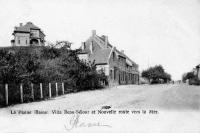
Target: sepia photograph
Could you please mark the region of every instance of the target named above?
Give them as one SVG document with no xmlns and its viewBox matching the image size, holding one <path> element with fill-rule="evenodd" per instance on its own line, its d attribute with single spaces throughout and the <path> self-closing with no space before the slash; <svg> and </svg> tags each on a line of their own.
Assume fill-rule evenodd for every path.
<svg viewBox="0 0 200 133">
<path fill-rule="evenodd" d="M 0 0 L 0 122 L 0 133 L 200 133 L 200 0 Z"/>
</svg>

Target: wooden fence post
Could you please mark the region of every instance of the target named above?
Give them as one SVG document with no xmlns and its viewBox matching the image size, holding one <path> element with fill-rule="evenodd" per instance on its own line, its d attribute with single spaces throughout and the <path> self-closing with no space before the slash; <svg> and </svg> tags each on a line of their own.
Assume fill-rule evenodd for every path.
<svg viewBox="0 0 200 133">
<path fill-rule="evenodd" d="M 34 102 L 34 92 L 33 83 L 31 83 L 31 95 Z"/>
<path fill-rule="evenodd" d="M 23 103 L 23 87 L 21 83 L 20 85 L 20 93 L 21 103 Z"/>
<path fill-rule="evenodd" d="M 62 92 L 64 96 L 64 83 L 62 83 Z"/>
<path fill-rule="evenodd" d="M 5 84 L 5 95 L 6 101 L 6 105 L 8 105 L 8 84 Z"/>
<path fill-rule="evenodd" d="M 51 98 L 51 83 L 49 83 L 49 98 Z"/>
<path fill-rule="evenodd" d="M 40 83 L 40 97 L 42 100 L 43 96 L 43 92 L 42 83 Z"/>
<path fill-rule="evenodd" d="M 57 82 L 55 83 L 56 87 L 56 96 L 58 96 L 58 86 Z"/>
</svg>

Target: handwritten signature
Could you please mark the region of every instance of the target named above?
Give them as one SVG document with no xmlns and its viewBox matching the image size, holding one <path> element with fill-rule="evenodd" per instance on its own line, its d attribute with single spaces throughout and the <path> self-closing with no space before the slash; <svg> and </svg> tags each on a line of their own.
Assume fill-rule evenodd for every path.
<svg viewBox="0 0 200 133">
<path fill-rule="evenodd" d="M 111 128 L 111 126 L 110 125 L 106 125 L 99 122 L 94 122 L 90 123 L 80 122 L 80 115 L 76 114 L 74 114 L 71 118 L 69 122 L 69 124 L 65 123 L 67 124 L 64 124 L 65 129 L 68 131 L 70 131 L 74 129 L 75 128 L 86 127 L 90 127 L 88 128 L 93 127 L 106 127 Z M 70 125 L 68 126 L 66 125 Z"/>
</svg>

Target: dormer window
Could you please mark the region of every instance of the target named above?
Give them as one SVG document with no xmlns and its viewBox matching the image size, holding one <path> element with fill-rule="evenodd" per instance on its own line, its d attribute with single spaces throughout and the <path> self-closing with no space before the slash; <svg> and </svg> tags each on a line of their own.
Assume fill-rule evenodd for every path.
<svg viewBox="0 0 200 133">
<path fill-rule="evenodd" d="M 113 61 L 115 61 L 115 60 L 116 55 L 114 51 L 113 53 Z"/>
</svg>

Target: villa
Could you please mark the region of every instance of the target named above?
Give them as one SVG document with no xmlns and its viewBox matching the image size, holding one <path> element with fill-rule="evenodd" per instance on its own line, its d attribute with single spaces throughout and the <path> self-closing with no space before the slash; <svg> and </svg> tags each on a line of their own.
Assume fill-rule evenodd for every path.
<svg viewBox="0 0 200 133">
<path fill-rule="evenodd" d="M 41 29 L 37 26 L 35 25 L 31 22 L 27 22 L 24 26 L 21 22 L 19 25 L 19 27 L 15 27 L 12 35 L 14 36 L 14 39 L 12 40 L 11 41 L 12 46 L 32 46 L 30 45 L 37 46 L 43 46 L 45 41 L 45 35 Z"/>
</svg>

